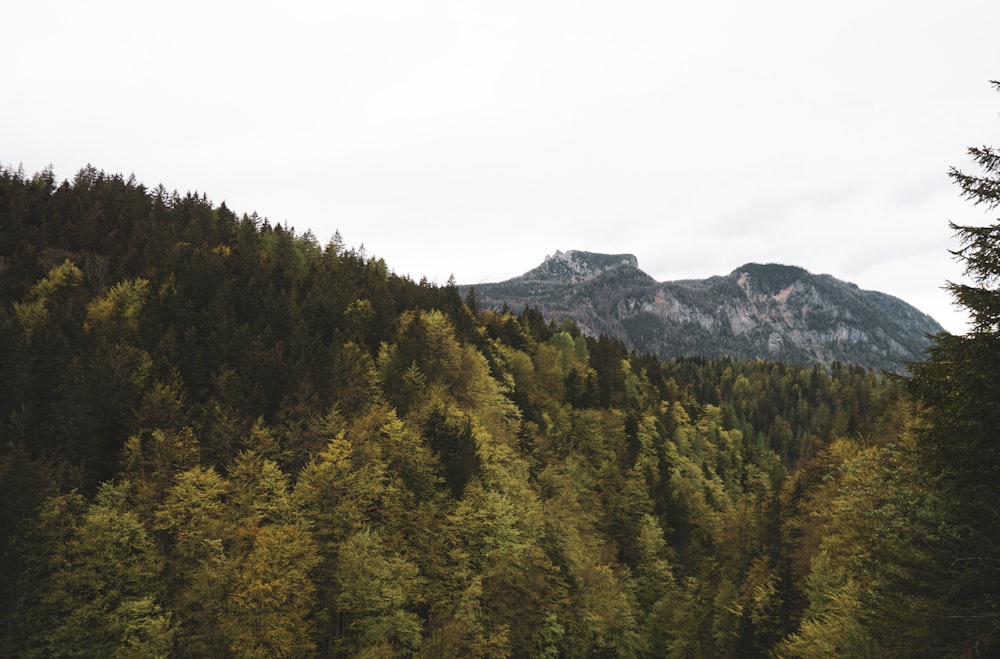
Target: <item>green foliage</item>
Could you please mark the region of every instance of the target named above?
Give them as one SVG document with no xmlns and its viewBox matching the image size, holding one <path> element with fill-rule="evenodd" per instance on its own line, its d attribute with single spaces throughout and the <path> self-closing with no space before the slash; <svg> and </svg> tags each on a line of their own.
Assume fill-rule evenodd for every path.
<svg viewBox="0 0 1000 659">
<path fill-rule="evenodd" d="M 939 591 L 926 581 L 926 575 L 939 568 L 932 553 L 943 541 L 944 510 L 907 459 L 908 452 L 894 445 L 868 446 L 842 439 L 831 444 L 825 457 L 835 468 L 807 496 L 811 522 L 822 526 L 818 550 L 812 556 L 804 587 L 809 603 L 798 631 L 787 639 L 782 647 L 789 656 L 917 656 L 940 653 L 940 640 L 926 623 L 944 616 L 939 604 Z"/>
<path fill-rule="evenodd" d="M 422 620 L 412 611 L 421 603 L 423 580 L 416 565 L 388 549 L 376 532 L 364 530 L 351 536 L 341 544 L 334 577 L 338 592 L 336 603 L 339 610 L 349 614 L 350 646 L 343 648 L 353 656 L 389 656 L 412 653 L 421 647 Z"/>
<path fill-rule="evenodd" d="M 948 283 L 954 301 L 969 313 L 969 332 L 959 336 L 943 333 L 935 336 L 928 361 L 911 366 L 912 376 L 903 382 L 920 407 L 915 430 L 920 463 L 926 478 L 939 487 L 949 508 L 947 523 L 955 538 L 936 552 L 945 569 L 936 577 L 950 586 L 941 595 L 948 607 L 946 621 L 934 624 L 947 651 L 954 654 L 997 653 L 1000 649 L 1000 603 L 995 595 L 1000 589 L 1000 518 L 996 504 L 1000 491 L 1000 364 L 1000 221 L 985 226 L 951 225 L 961 244 L 953 253 L 963 264 L 968 283 Z M 969 154 L 980 171 L 974 175 L 953 168 L 950 173 L 965 198 L 990 210 L 1000 207 L 1000 157 L 995 147 L 970 147 Z M 992 85 L 1000 91 L 1000 82 Z"/>
<path fill-rule="evenodd" d="M 310 618 L 315 605 L 315 585 L 310 571 L 320 562 L 316 545 L 310 535 L 293 524 L 272 524 L 255 529 L 252 548 L 237 568 L 224 609 L 219 616 L 219 627 L 228 639 L 234 657 L 312 657 L 316 646 L 312 639 Z"/>
<path fill-rule="evenodd" d="M 174 630 L 170 617 L 153 598 L 160 568 L 151 539 L 137 516 L 125 508 L 127 485 L 117 486 L 105 484 L 91 505 L 80 511 L 82 501 L 73 497 L 50 499 L 40 513 L 35 538 L 44 553 L 34 558 L 38 573 L 44 575 L 36 591 L 37 602 L 28 613 L 25 653 L 30 656 L 136 656 L 167 657 L 170 652 Z"/>
<path fill-rule="evenodd" d="M 0 475 L 2 653 L 8 656 L 558 656 L 736 657 L 960 653 L 977 642 L 990 648 L 995 524 L 981 494 L 993 495 L 992 463 L 994 354 L 987 322 L 966 342 L 942 336 L 933 361 L 916 366 L 910 389 L 922 405 L 915 415 L 898 382 L 861 368 L 693 358 L 665 361 L 632 352 L 608 336 L 586 337 L 572 322 L 550 323 L 533 307 L 517 313 L 477 308 L 476 296 L 405 279 L 336 238 L 323 250 L 313 236 L 209 204 L 205 196 L 172 194 L 86 168 L 70 183 L 0 169 L 0 271 Z M 977 234 L 965 255 L 983 264 L 987 234 Z M 953 631 L 920 621 L 965 616 Z M 796 273 L 761 271 L 775 287 Z"/>
<path fill-rule="evenodd" d="M 111 287 L 106 294 L 91 301 L 87 307 L 84 329 L 90 331 L 102 331 L 106 332 L 121 331 L 134 333 L 138 331 L 141 318 L 140 314 L 149 292 L 149 282 L 141 279 L 125 281 Z"/>
</svg>

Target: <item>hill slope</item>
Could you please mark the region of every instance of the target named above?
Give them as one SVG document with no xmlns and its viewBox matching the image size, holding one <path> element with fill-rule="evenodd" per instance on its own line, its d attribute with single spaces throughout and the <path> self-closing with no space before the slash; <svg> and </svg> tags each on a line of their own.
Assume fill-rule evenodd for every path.
<svg viewBox="0 0 1000 659">
<path fill-rule="evenodd" d="M 490 307 L 534 305 L 550 319 L 574 319 L 587 333 L 612 335 L 638 351 L 666 358 L 684 356 L 758 358 L 796 363 L 830 363 L 836 361 L 892 371 L 902 371 L 901 362 L 922 360 L 929 335 L 943 330 L 935 320 L 899 299 L 876 291 L 867 291 L 828 275 L 816 275 L 796 266 L 748 263 L 726 275 L 700 280 L 657 282 L 639 268 L 636 257 L 629 254 L 610 255 L 579 251 L 557 252 L 523 275 L 500 283 L 479 284 L 474 287 L 479 304 Z"/>
</svg>

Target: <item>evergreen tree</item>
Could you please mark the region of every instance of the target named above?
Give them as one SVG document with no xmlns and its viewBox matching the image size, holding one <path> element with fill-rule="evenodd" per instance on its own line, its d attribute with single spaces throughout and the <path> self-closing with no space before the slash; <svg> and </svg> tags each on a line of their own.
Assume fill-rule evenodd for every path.
<svg viewBox="0 0 1000 659">
<path fill-rule="evenodd" d="M 956 303 L 970 313 L 970 329 L 965 335 L 940 334 L 934 337 L 929 360 L 911 365 L 912 376 L 906 382 L 908 390 L 921 406 L 918 434 L 920 458 L 928 474 L 950 498 L 956 541 L 941 562 L 948 567 L 944 582 L 950 584 L 946 597 L 954 609 L 947 619 L 939 621 L 942 637 L 950 639 L 950 649 L 955 652 L 994 653 L 1000 650 L 1000 574 L 1000 494 L 1000 219 L 987 226 L 951 225 L 962 245 L 952 253 L 962 262 L 969 283 L 948 283 L 948 287 Z M 1000 207 L 1000 150 L 987 146 L 968 149 L 980 172 L 972 175 L 953 168 L 950 173 L 965 198 L 990 210 Z M 992 83 L 1000 92 L 1000 81 Z"/>
</svg>

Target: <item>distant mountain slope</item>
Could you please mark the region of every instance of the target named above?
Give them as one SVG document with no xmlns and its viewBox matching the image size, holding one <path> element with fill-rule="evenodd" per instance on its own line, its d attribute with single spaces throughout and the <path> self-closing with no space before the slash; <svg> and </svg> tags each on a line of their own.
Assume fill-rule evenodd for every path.
<svg viewBox="0 0 1000 659">
<path fill-rule="evenodd" d="M 929 316 L 897 298 L 874 291 L 866 291 L 828 275 L 816 275 L 796 266 L 748 263 L 723 276 L 660 283 L 639 269 L 636 257 L 630 254 L 610 255 L 579 251 L 557 252 L 523 275 L 500 283 L 477 284 L 473 287 L 480 306 L 521 308 L 526 305 L 535 306 L 549 319 L 573 319 L 586 333 L 614 335 L 633 348 L 665 358 L 684 356 L 759 358 L 796 363 L 830 363 L 834 361 L 893 371 L 903 370 L 900 362 L 923 360 L 929 335 L 943 330 L 941 326 Z"/>
</svg>

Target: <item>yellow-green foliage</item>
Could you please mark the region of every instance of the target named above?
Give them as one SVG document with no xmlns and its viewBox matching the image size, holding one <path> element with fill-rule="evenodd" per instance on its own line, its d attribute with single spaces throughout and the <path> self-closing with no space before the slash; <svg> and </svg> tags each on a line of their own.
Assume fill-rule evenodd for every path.
<svg viewBox="0 0 1000 659">
<path fill-rule="evenodd" d="M 312 237 L 210 205 L 201 197 L 154 193 L 92 171 L 75 183 L 0 209 L 19 214 L 0 243 L 19 247 L 18 257 L 1 252 L 0 339 L 0 654 L 15 656 L 709 657 L 933 655 L 937 649 L 926 621 L 992 614 L 954 604 L 974 574 L 987 579 L 991 544 L 963 544 L 990 534 L 952 525 L 953 506 L 920 465 L 928 415 L 918 425 L 898 385 L 863 369 L 701 359 L 656 360 L 609 339 L 584 336 L 572 323 L 551 324 L 536 311 L 483 310 L 451 284 L 442 288 L 391 274 L 384 263 L 335 242 L 323 251 Z M 37 226 L 40 217 L 66 220 L 74 244 L 30 244 L 62 233 Z M 17 192 L 19 183 L 0 169 L 0 185 Z"/>
<path fill-rule="evenodd" d="M 72 291 L 83 283 L 83 273 L 73 262 L 67 259 L 62 264 L 51 269 L 45 277 L 39 281 L 31 288 L 26 300 L 19 302 L 14 302 L 13 306 L 16 319 L 28 337 L 35 332 L 42 324 L 48 320 L 50 309 L 63 302 Z"/>
<path fill-rule="evenodd" d="M 137 331 L 141 317 L 141 313 L 150 289 L 149 282 L 143 279 L 136 279 L 115 284 L 103 295 L 93 300 L 87 305 L 85 329 L 92 331 Z"/>
</svg>

